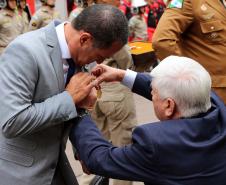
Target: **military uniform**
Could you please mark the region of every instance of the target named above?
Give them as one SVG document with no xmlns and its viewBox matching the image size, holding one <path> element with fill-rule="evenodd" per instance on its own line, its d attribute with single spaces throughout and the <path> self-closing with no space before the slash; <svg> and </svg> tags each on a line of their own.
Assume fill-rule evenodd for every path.
<svg viewBox="0 0 226 185">
<path fill-rule="evenodd" d="M 148 37 L 147 28 L 147 24 L 144 17 L 141 15 L 134 15 L 129 21 L 129 29 L 130 37 L 131 37 L 130 41 L 147 41 Z"/>
<path fill-rule="evenodd" d="M 38 11 L 37 9 L 37 12 L 33 15 L 29 25 L 29 30 L 35 30 L 45 26 L 49 24 L 52 20 L 57 19 L 61 19 L 59 12 L 57 12 L 57 11 L 46 6 L 42 6 Z"/>
<path fill-rule="evenodd" d="M 216 92 L 224 101 L 226 104 L 226 60 L 225 62 L 226 54 L 226 8 L 221 1 L 211 0 L 197 0 L 193 1 L 189 0 L 172 0 L 161 18 L 153 37 L 153 48 L 154 48 L 158 58 L 162 60 L 164 58 L 170 55 L 180 55 L 189 57 L 197 61 L 207 69 L 211 76 L 212 80 L 212 87 Z"/>
<path fill-rule="evenodd" d="M 18 13 L 17 17 L 18 15 L 18 27 L 19 25 L 18 29 L 21 30 L 21 33 L 24 33 L 28 31 L 29 23 L 28 16 L 26 12 L 24 10 L 20 16 Z"/>
<path fill-rule="evenodd" d="M 131 143 L 132 129 L 136 126 L 137 122 L 136 117 L 135 106 L 132 92 L 126 87 L 122 85 L 118 81 L 113 83 L 105 83 L 101 84 L 102 94 L 101 98 L 97 100 L 96 104 L 92 113 L 92 117 L 95 121 L 98 127 L 101 131 L 105 138 L 111 141 L 114 145 L 119 146 L 123 146 Z M 104 61 L 104 64 L 117 68 L 122 69 L 126 69 L 132 67 L 132 59 L 127 46 L 125 46 L 110 59 Z M 128 181 L 113 180 L 113 185 L 130 185 L 133 183 Z"/>
<path fill-rule="evenodd" d="M 70 14 L 68 19 L 70 22 L 81 13 L 84 8 L 80 7 L 78 7 L 73 10 L 72 11 Z"/>
<path fill-rule="evenodd" d="M 1 9 L 3 10 L 0 10 L 0 56 L 4 50 L 11 41 L 19 35 L 21 34 L 21 33 L 18 28 L 18 19 L 17 15 L 13 12 L 11 12 L 5 9 Z"/>
</svg>

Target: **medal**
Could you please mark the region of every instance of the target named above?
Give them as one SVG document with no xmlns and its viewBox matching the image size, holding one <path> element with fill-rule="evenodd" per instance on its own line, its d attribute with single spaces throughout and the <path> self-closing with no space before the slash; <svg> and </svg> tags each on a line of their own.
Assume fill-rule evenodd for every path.
<svg viewBox="0 0 226 185">
<path fill-rule="evenodd" d="M 101 89 L 98 89 L 97 92 L 97 98 L 100 99 L 102 95 L 102 93 Z"/>
</svg>

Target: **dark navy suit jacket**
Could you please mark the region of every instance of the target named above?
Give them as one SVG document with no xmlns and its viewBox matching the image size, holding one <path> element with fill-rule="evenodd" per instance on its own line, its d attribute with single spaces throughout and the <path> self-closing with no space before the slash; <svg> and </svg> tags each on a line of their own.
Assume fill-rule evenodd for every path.
<svg viewBox="0 0 226 185">
<path fill-rule="evenodd" d="M 207 113 L 187 119 L 172 120 L 146 124 L 135 128 L 132 137 L 133 144 L 122 147 L 115 147 L 103 138 L 101 134 L 89 116 L 84 117 L 79 124 L 75 124 L 70 134 L 70 140 L 77 149 L 81 160 L 85 163 L 89 170 L 93 173 L 113 178 L 138 181 L 142 181 L 149 185 L 226 185 L 226 111 L 225 106 L 221 100 L 212 92 L 212 107 Z M 133 87 L 133 91 L 151 100 L 150 87 L 150 77 L 146 76 L 142 74 L 138 74 Z"/>
</svg>

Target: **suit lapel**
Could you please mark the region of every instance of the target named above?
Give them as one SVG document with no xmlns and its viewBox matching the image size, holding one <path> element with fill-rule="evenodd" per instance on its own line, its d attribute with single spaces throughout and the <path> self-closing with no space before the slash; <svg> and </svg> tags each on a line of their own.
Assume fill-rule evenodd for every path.
<svg viewBox="0 0 226 185">
<path fill-rule="evenodd" d="M 226 9 L 220 1 L 221 0 L 206 0 L 206 3 L 211 7 L 214 9 L 225 18 L 226 18 Z"/>
<path fill-rule="evenodd" d="M 52 22 L 47 26 L 45 30 L 47 42 L 47 47 L 49 51 L 50 58 L 54 68 L 58 82 L 58 87 L 60 91 L 63 91 L 64 89 L 64 79 L 63 66 L 61 52 L 55 28 L 55 24 L 57 24 L 57 22 Z"/>
</svg>

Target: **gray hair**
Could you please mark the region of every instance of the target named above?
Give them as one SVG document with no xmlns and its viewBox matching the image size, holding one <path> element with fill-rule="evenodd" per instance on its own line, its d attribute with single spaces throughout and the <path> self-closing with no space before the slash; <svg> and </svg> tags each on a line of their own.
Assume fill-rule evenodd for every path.
<svg viewBox="0 0 226 185">
<path fill-rule="evenodd" d="M 109 5 L 101 4 L 96 4 L 98 5 L 93 5 L 83 10 L 76 18 L 72 20 L 72 26 L 77 30 L 82 30 L 89 33 L 93 36 L 94 40 L 94 47 L 101 48 L 110 48 L 114 41 L 115 42 L 119 42 L 123 45 L 127 44 L 128 34 L 128 23 L 126 18 L 122 12 L 117 8 L 113 6 Z"/>
<path fill-rule="evenodd" d="M 152 87 L 156 88 L 158 92 L 161 99 L 164 99 L 170 97 L 175 101 L 179 111 L 182 117 L 191 117 L 207 111 L 211 106 L 210 98 L 211 86 L 211 79 L 209 73 L 200 64 L 193 60 L 187 57 L 169 56 L 160 62 L 160 64 L 155 68 L 154 68 L 150 74 L 153 78 L 152 83 Z"/>
</svg>

